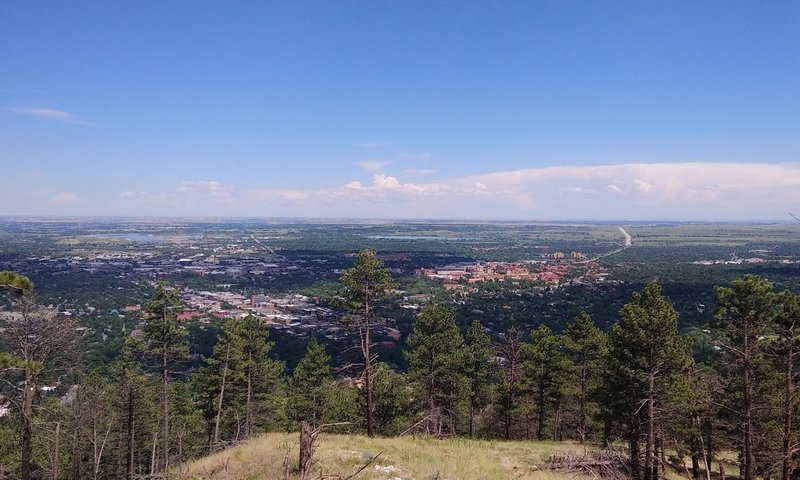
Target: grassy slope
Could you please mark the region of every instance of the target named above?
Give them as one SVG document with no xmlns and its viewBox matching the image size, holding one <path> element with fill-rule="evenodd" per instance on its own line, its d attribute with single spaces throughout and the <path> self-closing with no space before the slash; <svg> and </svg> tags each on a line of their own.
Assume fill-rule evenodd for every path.
<svg viewBox="0 0 800 480">
<path fill-rule="evenodd" d="M 582 455 L 583 448 L 571 442 L 498 441 L 455 439 L 438 440 L 427 437 L 376 438 L 354 435 L 321 434 L 311 478 L 345 479 L 379 453 L 380 457 L 356 476 L 355 480 L 503 480 L 509 479 L 532 480 L 594 480 L 589 476 L 542 471 L 537 471 L 533 466 L 561 454 Z M 235 447 L 198 460 L 190 464 L 183 478 L 198 480 L 278 480 L 283 478 L 283 460 L 288 456 L 291 470 L 290 478 L 295 479 L 298 454 L 297 433 L 269 433 Z M 689 472 L 685 468 L 668 468 L 664 480 L 684 480 Z M 738 471 L 732 454 L 726 461 L 728 476 L 736 476 Z M 715 462 L 714 472 L 719 468 Z"/>
<path fill-rule="evenodd" d="M 536 442 L 519 441 L 511 442 L 458 439 L 438 440 L 427 438 L 369 438 L 362 436 L 323 434 L 320 439 L 312 478 L 329 475 L 345 478 L 353 473 L 375 455 L 382 452 L 381 456 L 357 476 L 357 480 L 422 479 L 468 479 L 497 480 L 504 479 L 561 480 L 586 478 L 570 474 L 561 474 L 534 471 L 531 466 L 562 452 L 581 453 L 583 448 L 570 443 Z M 282 478 L 282 465 L 287 452 L 292 466 L 296 466 L 298 453 L 296 434 L 282 434 L 272 433 L 257 438 L 247 443 L 196 461 L 189 466 L 189 478 L 209 480 L 272 480 Z"/>
</svg>

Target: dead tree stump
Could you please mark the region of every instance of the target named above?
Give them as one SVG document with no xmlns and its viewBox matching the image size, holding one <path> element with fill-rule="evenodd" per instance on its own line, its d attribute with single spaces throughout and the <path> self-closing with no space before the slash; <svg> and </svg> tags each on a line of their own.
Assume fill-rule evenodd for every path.
<svg viewBox="0 0 800 480">
<path fill-rule="evenodd" d="M 299 480 L 309 480 L 310 477 L 311 465 L 314 453 L 314 443 L 317 432 L 313 430 L 310 424 L 306 421 L 302 421 L 300 427 L 299 463 Z"/>
</svg>

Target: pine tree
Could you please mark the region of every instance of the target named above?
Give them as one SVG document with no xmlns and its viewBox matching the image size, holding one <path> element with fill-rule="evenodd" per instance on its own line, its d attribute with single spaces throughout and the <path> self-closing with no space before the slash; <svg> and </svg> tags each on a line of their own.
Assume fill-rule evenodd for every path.
<svg viewBox="0 0 800 480">
<path fill-rule="evenodd" d="M 170 464 L 170 390 L 169 386 L 180 361 L 188 357 L 189 352 L 187 334 L 186 330 L 177 323 L 176 312 L 184 306 L 178 290 L 168 287 L 164 282 L 157 282 L 153 296 L 144 306 L 147 317 L 147 322 L 143 331 L 144 352 L 157 363 L 162 385 L 162 425 L 161 429 L 163 454 L 163 471 L 168 471 Z"/>
<path fill-rule="evenodd" d="M 389 290 L 395 287 L 388 269 L 373 250 L 362 250 L 357 257 L 356 264 L 352 267 L 344 270 L 341 276 L 341 281 L 345 288 L 343 293 L 348 306 L 355 314 L 350 319 L 355 325 L 358 331 L 363 362 L 364 389 L 366 398 L 366 408 L 365 415 L 368 436 L 374 436 L 374 421 L 373 414 L 374 408 L 372 378 L 376 359 L 371 352 L 372 343 L 371 338 L 371 333 L 375 316 L 374 309 L 382 300 L 388 296 Z"/>
<path fill-rule="evenodd" d="M 530 343 L 523 344 L 521 354 L 525 379 L 526 390 L 530 392 L 533 399 L 533 406 L 536 411 L 537 425 L 536 436 L 537 440 L 543 440 L 546 420 L 548 411 L 552 410 L 554 414 L 552 437 L 554 441 L 559 439 L 560 410 L 564 392 L 565 376 L 567 372 L 567 361 L 562 350 L 561 341 L 547 326 L 541 325 L 530 333 Z"/>
<path fill-rule="evenodd" d="M 716 287 L 715 292 L 716 300 L 719 307 L 715 315 L 715 326 L 721 330 L 724 336 L 720 343 L 728 358 L 725 375 L 730 390 L 731 410 L 736 412 L 742 436 L 740 444 L 741 476 L 742 480 L 754 480 L 756 473 L 756 413 L 758 405 L 757 388 L 762 379 L 765 366 L 766 345 L 762 340 L 767 333 L 774 318 L 775 295 L 771 285 L 757 276 L 748 275 L 732 282 L 730 288 Z"/>
<path fill-rule="evenodd" d="M 18 298 L 13 312 L 0 314 L 0 346 L 6 350 L 6 354 L 0 357 L 1 396 L 11 402 L 19 416 L 19 428 L 20 465 L 17 479 L 30 480 L 34 475 L 33 447 L 34 419 L 38 404 L 38 386 L 43 382 L 54 381 L 67 372 L 74 366 L 76 358 L 77 337 L 75 331 L 76 324 L 71 317 L 61 316 L 57 309 L 40 307 L 32 295 L 26 294 Z M 4 468 L 0 466 L 0 475 Z"/>
<path fill-rule="evenodd" d="M 596 326 L 589 314 L 584 311 L 568 324 L 563 335 L 564 349 L 570 365 L 570 371 L 571 388 L 577 400 L 577 430 L 581 444 L 585 443 L 590 429 L 590 416 L 597 409 L 596 398 L 597 391 L 602 383 L 602 377 L 608 351 L 608 339 L 606 334 Z"/>
<path fill-rule="evenodd" d="M 481 321 L 475 320 L 465 332 L 465 344 L 466 354 L 464 372 L 468 382 L 469 402 L 469 435 L 471 439 L 474 435 L 474 426 L 475 412 L 491 402 L 493 394 L 492 372 L 493 368 L 492 358 L 495 354 L 489 335 L 484 332 Z"/>
<path fill-rule="evenodd" d="M 797 442 L 794 430 L 794 416 L 797 393 L 796 377 L 798 373 L 797 368 L 797 359 L 800 354 L 800 302 L 800 296 L 787 290 L 777 295 L 776 302 L 778 307 L 775 324 L 779 338 L 778 350 L 779 360 L 779 369 L 783 371 L 784 381 L 782 448 L 781 454 L 782 462 L 782 480 L 790 480 L 797 465 Z"/>
<path fill-rule="evenodd" d="M 28 294 L 33 291 L 34 285 L 32 281 L 26 276 L 10 271 L 0 271 L 0 289 L 8 289 L 20 294 Z"/>
<path fill-rule="evenodd" d="M 196 449 L 202 445 L 202 415 L 194 401 L 191 386 L 188 382 L 179 381 L 172 384 L 171 424 L 177 444 L 177 448 L 178 472 L 182 474 L 182 464 Z"/>
<path fill-rule="evenodd" d="M 305 355 L 295 368 L 289 382 L 289 402 L 292 407 L 292 413 L 290 417 L 296 425 L 303 421 L 307 421 L 314 427 L 319 426 L 325 419 L 325 404 L 331 385 L 332 379 L 330 371 L 330 357 L 327 353 L 324 346 L 315 339 L 312 339 L 307 346 Z"/>
<path fill-rule="evenodd" d="M 627 412 L 630 422 L 632 444 L 638 444 L 638 424 L 642 425 L 645 433 L 645 455 L 644 480 L 654 480 L 658 479 L 657 433 L 662 426 L 664 414 L 670 407 L 668 400 L 672 391 L 686 379 L 687 368 L 691 365 L 691 355 L 688 341 L 679 334 L 677 329 L 678 315 L 671 303 L 661 295 L 661 287 L 653 283 L 646 286 L 643 291 L 634 293 L 632 301 L 622 307 L 620 314 L 621 320 L 612 330 L 610 337 L 610 354 L 613 373 L 626 388 L 615 393 L 627 398 Z M 638 448 L 631 448 L 631 462 L 634 466 L 634 471 L 638 471 Z"/>
<path fill-rule="evenodd" d="M 454 309 L 434 304 L 425 306 L 415 320 L 412 327 L 412 335 L 408 341 L 410 350 L 405 353 L 409 363 L 409 375 L 417 387 L 421 406 L 428 412 L 427 430 L 429 434 L 442 435 L 445 416 L 449 419 L 450 434 L 455 434 L 455 409 L 458 398 L 467 389 L 467 382 L 462 370 L 466 359 L 463 339 L 456 323 L 456 313 Z"/>
<path fill-rule="evenodd" d="M 499 359 L 497 367 L 499 381 L 498 385 L 499 395 L 498 399 L 504 427 L 504 438 L 508 440 L 512 439 L 514 418 L 519 408 L 522 391 L 523 376 L 521 350 L 523 345 L 522 334 L 518 329 L 512 327 L 503 333 L 503 338 L 496 348 Z"/>
<path fill-rule="evenodd" d="M 384 435 L 395 435 L 401 433 L 408 425 L 413 416 L 414 410 L 411 400 L 411 392 L 407 375 L 397 372 L 385 363 L 378 363 L 375 368 L 374 373 L 375 407 L 374 413 L 377 433 Z"/>
<path fill-rule="evenodd" d="M 264 422 L 277 420 L 277 413 L 275 408 L 276 398 L 279 394 L 281 379 L 284 368 L 283 364 L 267 357 L 274 344 L 268 341 L 269 327 L 255 316 L 249 316 L 226 324 L 226 333 L 230 348 L 230 371 L 232 386 L 236 387 L 232 397 L 232 403 L 243 406 L 245 415 L 243 437 L 248 438 L 255 434 L 257 417 Z M 219 350 L 227 349 L 224 345 Z"/>
<path fill-rule="evenodd" d="M 125 438 L 120 438 L 118 455 L 124 455 L 123 470 L 118 476 L 131 480 L 143 468 L 141 462 L 137 463 L 137 459 L 141 459 L 145 457 L 141 452 L 150 448 L 146 445 L 151 437 L 150 433 L 153 429 L 153 416 L 150 411 L 155 407 L 152 397 L 152 386 L 143 373 L 139 364 L 135 358 L 135 352 L 141 349 L 132 338 L 125 342 L 119 355 L 110 369 L 115 381 L 115 406 L 120 423 L 119 435 Z"/>
</svg>

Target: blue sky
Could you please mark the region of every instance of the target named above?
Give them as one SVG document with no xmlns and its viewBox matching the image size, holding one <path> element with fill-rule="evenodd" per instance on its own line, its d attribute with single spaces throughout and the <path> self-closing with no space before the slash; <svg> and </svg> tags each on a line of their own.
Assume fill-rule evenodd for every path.
<svg viewBox="0 0 800 480">
<path fill-rule="evenodd" d="M 0 163 L 5 178 L 0 215 L 137 215 L 361 217 L 515 219 L 624 219 L 783 220 L 800 206 L 800 2 L 754 2 L 582 2 L 564 0 L 509 2 L 354 2 L 7 2 L 0 13 Z"/>
</svg>

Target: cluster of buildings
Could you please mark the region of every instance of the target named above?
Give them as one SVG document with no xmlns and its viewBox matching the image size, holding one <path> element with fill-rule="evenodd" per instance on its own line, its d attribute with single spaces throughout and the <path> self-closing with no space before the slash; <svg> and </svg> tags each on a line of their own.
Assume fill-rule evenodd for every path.
<svg viewBox="0 0 800 480">
<path fill-rule="evenodd" d="M 561 285 L 568 277 L 572 282 L 587 280 L 591 282 L 603 282 L 608 274 L 600 271 L 599 265 L 595 262 L 581 264 L 589 270 L 576 279 L 573 274 L 577 265 L 572 263 L 547 263 L 539 261 L 527 261 L 525 262 L 485 262 L 461 263 L 435 268 L 422 268 L 415 270 L 415 275 L 435 279 L 442 280 L 445 289 L 460 289 L 466 286 L 482 282 L 526 281 L 539 282 L 549 285 Z M 578 252 L 573 252 L 573 258 L 582 258 Z"/>
<path fill-rule="evenodd" d="M 248 296 L 228 291 L 204 291 L 184 290 L 181 295 L 187 308 L 178 314 L 178 320 L 183 321 L 197 318 L 201 319 L 213 317 L 222 319 L 235 318 L 243 318 L 250 315 L 262 319 L 265 323 L 292 326 L 307 324 L 315 325 L 330 324 L 336 323 L 341 316 L 339 312 L 317 304 L 314 299 L 299 294 L 257 295 Z"/>
<path fill-rule="evenodd" d="M 583 260 L 587 258 L 586 254 L 577 251 L 573 251 L 568 254 L 566 254 L 560 251 L 544 254 L 545 258 L 559 260 L 564 259 L 579 260 Z"/>
</svg>

